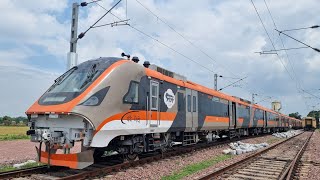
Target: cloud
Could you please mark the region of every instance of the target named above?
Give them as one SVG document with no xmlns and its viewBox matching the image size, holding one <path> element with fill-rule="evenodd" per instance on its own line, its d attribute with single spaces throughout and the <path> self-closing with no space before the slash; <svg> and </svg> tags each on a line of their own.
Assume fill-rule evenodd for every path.
<svg viewBox="0 0 320 180">
<path fill-rule="evenodd" d="M 305 115 L 307 111 L 305 104 L 312 104 L 316 100 L 307 100 L 302 97 L 307 95 L 298 92 L 297 85 L 309 90 L 320 81 L 316 78 L 320 75 L 318 67 L 318 53 L 306 49 L 287 52 L 291 61 L 287 61 L 287 55 L 283 52 L 279 52 L 279 56 L 275 55 L 260 55 L 253 52 L 274 49 L 263 28 L 250 1 L 213 1 L 207 0 L 186 2 L 181 0 L 167 1 L 138 0 L 161 18 L 183 36 L 183 38 L 151 14 L 136 1 L 128 1 L 128 18 L 131 25 L 211 70 L 226 77 L 249 77 L 239 84 L 241 88 L 234 87 L 226 88 L 224 92 L 251 100 L 251 93 L 258 93 L 261 97 L 272 96 L 284 104 L 283 112 L 288 113 L 298 111 Z M 21 86 L 31 88 L 35 91 L 28 91 L 32 97 L 39 97 L 42 91 L 46 89 L 54 78 L 48 74 L 41 78 L 28 67 L 36 67 L 32 63 L 26 64 L 35 56 L 40 53 L 44 58 L 53 57 L 54 66 L 64 64 L 66 60 L 66 53 L 69 49 L 70 16 L 71 2 L 64 0 L 49 1 L 35 0 L 26 2 L 3 0 L 0 4 L 0 21 L 3 22 L 0 31 L 5 36 L 0 38 L 0 66 L 10 66 L 10 72 L 4 71 L 0 73 L 12 73 L 7 78 L 25 79 L 26 74 L 14 73 L 14 67 L 25 68 L 24 72 L 30 71 L 29 77 L 35 77 L 38 81 L 37 85 L 28 86 L 32 81 L 18 81 L 12 84 L 10 88 L 17 89 Z M 84 38 L 78 41 L 78 51 L 80 63 L 89 59 L 105 56 L 120 56 L 121 52 L 125 52 L 140 58 L 141 64 L 146 60 L 170 70 L 186 76 L 191 80 L 209 87 L 213 87 L 213 74 L 207 70 L 128 26 L 107 27 L 91 29 Z M 313 25 L 320 20 L 317 7 L 317 0 L 295 1 L 267 1 L 278 29 L 286 29 Z M 106 12 L 94 3 L 86 7 L 80 9 L 79 30 L 78 34 L 84 31 Z M 263 1 L 254 1 L 263 21 L 276 48 L 282 48 L 282 44 Z M 316 47 L 320 48 L 319 37 L 319 31 L 307 30 L 308 31 L 290 32 L 291 35 Z M 123 2 L 111 12 L 122 19 L 126 18 L 125 3 Z M 281 35 L 281 37 L 286 47 L 296 47 L 301 45 Z M 108 14 L 99 24 L 109 23 L 119 20 Z M 234 79 L 219 79 L 219 87 L 223 87 L 235 81 Z M 108 9 L 116 2 L 113 1 L 99 1 L 101 5 Z M 54 67 L 47 66 L 44 70 L 58 74 L 62 72 L 64 67 L 58 72 Z M 16 102 L 21 101 L 31 104 L 31 99 L 17 99 L 12 96 L 10 101 Z M 12 45 L 6 49 L 1 47 L 9 44 Z M 191 44 L 183 39 L 187 39 L 194 44 Z M 287 74 L 288 70 L 292 77 Z M 2 97 L 7 101 L 6 97 Z"/>
</svg>

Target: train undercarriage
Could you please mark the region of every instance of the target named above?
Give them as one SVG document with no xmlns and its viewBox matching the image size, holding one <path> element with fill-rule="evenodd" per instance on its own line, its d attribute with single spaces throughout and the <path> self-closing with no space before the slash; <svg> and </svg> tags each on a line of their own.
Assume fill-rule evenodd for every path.
<svg viewBox="0 0 320 180">
<path fill-rule="evenodd" d="M 185 146 L 194 145 L 201 142 L 204 143 L 209 143 L 224 139 L 228 139 L 239 138 L 243 136 L 253 136 L 263 134 L 278 132 L 283 132 L 289 129 L 284 127 L 280 128 L 264 128 L 246 128 L 238 129 L 222 130 L 208 131 L 186 132 L 180 131 L 168 133 L 159 133 L 147 134 L 133 135 L 121 136 L 117 137 L 111 141 L 107 147 L 99 148 L 95 148 L 94 159 L 99 162 L 100 157 L 103 156 L 113 154 L 112 152 L 123 155 L 123 159 L 131 161 L 137 159 L 141 155 L 152 152 L 157 152 L 161 153 L 171 149 L 172 147 L 177 146 Z"/>
</svg>

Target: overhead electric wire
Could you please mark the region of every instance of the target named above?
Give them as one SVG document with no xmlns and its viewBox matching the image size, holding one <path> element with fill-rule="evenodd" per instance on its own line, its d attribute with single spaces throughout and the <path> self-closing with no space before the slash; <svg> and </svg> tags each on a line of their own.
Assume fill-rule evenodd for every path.
<svg viewBox="0 0 320 180">
<path fill-rule="evenodd" d="M 240 77 L 221 64 L 213 58 L 207 53 L 194 43 L 187 38 L 181 33 L 178 32 L 174 27 L 169 24 L 165 18 L 162 18 L 151 10 L 145 5 L 138 0 L 135 1 L 139 4 L 150 13 L 159 20 L 167 26 L 178 35 L 192 46 L 198 50 L 203 54 L 213 61 L 214 62 L 219 66 L 226 70 L 234 76 L 238 77 L 236 78 L 233 79 L 240 79 Z M 247 87 L 246 89 L 250 94 L 255 91 L 251 90 Z M 227 79 L 226 80 L 231 83 L 233 82 Z M 244 89 L 245 88 L 239 87 L 240 88 Z"/>
<path fill-rule="evenodd" d="M 139 4 L 155 17 L 167 26 L 173 31 L 195 48 L 197 49 L 206 56 L 218 65 L 229 72 L 230 73 L 235 76 L 238 76 L 235 74 L 227 68 L 225 67 L 213 58 L 207 53 L 194 43 L 187 38 L 182 34 L 179 32 L 173 27 L 168 23 L 167 22 L 165 18 L 162 18 L 158 15 L 152 11 L 138 0 L 135 1 Z"/>
<path fill-rule="evenodd" d="M 148 34 L 137 28 L 130 24 L 129 23 L 129 27 L 149 38 L 162 45 L 176 53 L 182 56 L 187 59 L 192 61 L 197 64 L 209 71 L 213 73 L 215 73 L 215 72 L 203 65 L 196 61 L 191 58 L 190 58 L 178 51 L 166 44 L 162 42 Z M 123 20 L 111 12 L 110 13 L 110 14 L 119 20 L 121 21 Z M 106 8 L 99 4 L 100 3 L 95 2 L 98 6 L 105 10 L 107 10 Z M 247 89 L 246 92 L 247 90 L 250 94 L 255 91 Z M 228 80 L 226 81 L 229 81 L 231 83 L 236 84 Z M 183 36 L 183 35 L 175 31 L 179 34 Z M 247 78 L 246 76 L 245 78 L 241 78 L 243 79 Z M 241 88 L 243 89 L 243 87 L 238 87 Z M 239 78 L 240 80 L 238 81 L 241 81 L 241 79 Z M 192 43 L 191 40 L 190 42 Z"/>
<path fill-rule="evenodd" d="M 251 0 L 251 2 L 255 10 L 262 25 L 272 45 L 274 49 L 275 50 L 276 50 L 275 46 L 265 26 L 256 7 L 253 1 L 254 0 Z M 295 81 L 291 74 L 290 73 L 285 65 L 277 53 L 277 56 L 279 59 L 281 63 L 285 69 L 292 80 Z"/>
<path fill-rule="evenodd" d="M 281 32 L 294 31 L 300 30 L 309 29 L 319 28 L 320 26 L 318 25 L 313 25 L 313 26 L 301 28 L 297 28 L 285 30 L 282 30 Z"/>
<path fill-rule="evenodd" d="M 283 33 L 283 32 L 276 29 L 274 30 L 278 31 L 281 35 L 282 34 L 300 43 L 318 52 L 320 52 L 320 49 L 316 48 L 313 47 L 295 38 L 287 34 Z"/>
<path fill-rule="evenodd" d="M 219 89 L 220 92 L 222 90 L 237 83 L 247 78 L 248 77 L 243 77 L 245 78 L 242 78 L 224 87 Z"/>
<path fill-rule="evenodd" d="M 116 7 L 122 0 L 120 0 L 108 10 L 107 11 L 104 15 L 103 15 L 85 31 L 79 34 L 78 38 L 76 39 L 82 39 L 80 38 L 84 37 L 85 34 L 91 29 L 102 19 Z M 98 4 L 97 1 L 91 1 L 94 3 Z"/>
<path fill-rule="evenodd" d="M 299 79 L 298 78 L 291 61 L 288 54 L 287 50 L 290 50 L 286 48 L 282 39 L 279 33 L 279 38 L 281 42 L 283 48 L 285 52 L 287 59 L 292 70 L 296 80 L 296 87 L 299 94 L 301 94 L 300 91 L 300 90 L 304 92 L 306 92 L 302 87 L 302 86 Z M 276 29 L 278 29 L 271 12 L 267 3 L 266 0 L 264 0 L 265 5 L 267 9 L 272 21 L 275 28 Z M 301 97 L 302 97 L 304 101 L 306 106 L 307 106 L 306 100 L 302 94 Z M 308 92 L 307 93 L 309 94 L 318 98 L 318 97 Z M 308 27 L 311 28 L 317 28 L 312 26 L 313 27 Z M 300 47 L 303 48 L 308 48 L 306 47 Z M 297 30 L 299 29 L 295 29 L 293 30 Z"/>
<path fill-rule="evenodd" d="M 292 65 L 290 59 L 286 50 L 285 51 L 289 64 L 290 65 L 296 80 L 294 80 L 294 79 L 285 65 L 282 61 L 278 54 L 279 53 L 276 53 L 281 63 L 285 69 L 289 76 L 295 83 L 298 92 L 299 94 L 299 89 L 300 89 L 303 90 L 299 81 Z M 266 28 L 263 22 L 255 5 L 253 1 L 254 0 L 251 0 L 251 2 L 256 12 L 263 27 L 271 42 L 274 49 L 275 51 L 276 49 L 273 42 L 270 37 Z M 268 11 L 274 25 L 276 29 L 277 28 L 276 24 L 274 20 L 270 10 L 266 2 L 266 0 L 264 0 L 265 5 Z M 283 49 L 287 49 L 286 48 L 281 37 L 279 37 L 281 41 L 283 48 Z M 299 85 L 299 88 L 298 87 Z M 306 101 L 305 102 L 306 104 Z"/>
<path fill-rule="evenodd" d="M 198 62 L 187 56 L 176 50 L 170 46 L 162 42 L 148 34 L 133 26 L 129 24 L 129 26 L 138 32 L 150 38 L 155 41 L 171 50 L 187 59 L 195 63 L 204 68 L 213 73 L 217 73 L 215 72 Z"/>
<path fill-rule="evenodd" d="M 302 89 L 302 91 L 318 99 L 320 99 L 320 97 L 313 94 L 307 91 Z"/>
<path fill-rule="evenodd" d="M 140 33 L 147 37 L 151 39 L 171 50 L 177 54 L 178 54 L 183 57 L 191 61 L 207 70 L 213 73 L 217 73 L 213 71 L 200 63 L 193 59 L 187 56 L 175 49 L 159 40 L 146 33 L 130 24 L 128 24 L 128 26 Z M 117 18 L 121 21 L 123 21 L 122 19 L 112 13 L 109 14 L 111 14 L 115 17 Z M 96 2 L 94 2 L 102 8 L 106 10 L 107 10 L 107 9 L 100 5 L 100 4 Z"/>
<path fill-rule="evenodd" d="M 262 54 L 268 52 L 266 53 L 271 52 L 276 52 L 281 51 L 294 50 L 307 48 L 309 48 L 304 46 L 302 47 L 297 47 L 289 48 L 285 48 L 273 50 L 267 50 L 259 52 L 255 52 L 255 53 L 259 53 Z"/>
<path fill-rule="evenodd" d="M 299 89 L 303 91 L 303 92 L 307 92 L 309 94 L 318 98 L 318 97 L 314 95 L 309 92 L 308 92 L 303 89 L 299 79 L 298 80 L 297 75 L 291 62 L 288 54 L 286 50 L 285 51 L 289 64 L 290 65 L 293 72 L 297 81 L 297 86 L 298 84 L 299 88 L 297 88 L 298 93 L 299 93 Z M 264 0 L 265 5 L 273 22 L 275 28 L 277 29 L 277 27 L 273 17 L 269 8 L 267 4 L 266 0 Z M 282 39 L 279 33 L 279 37 L 281 41 L 282 45 L 284 49 L 286 48 Z M 306 104 L 306 99 L 302 96 L 302 97 L 304 100 Z M 311 26 L 313 27 L 308 27 L 311 28 L 316 28 L 316 26 Z M 298 30 L 297 28 L 296 30 Z"/>
<path fill-rule="evenodd" d="M 286 50 L 285 51 L 285 53 L 290 66 L 297 81 L 301 89 L 301 85 L 299 79 L 298 79 L 295 71 L 290 59 L 288 54 Z M 277 29 L 277 26 L 275 22 L 271 12 L 267 3 L 266 0 L 264 0 L 265 5 L 267 9 L 272 21 L 275 28 Z M 280 35 L 279 38 L 281 42 L 283 49 L 286 49 L 286 48 L 282 39 Z"/>
</svg>

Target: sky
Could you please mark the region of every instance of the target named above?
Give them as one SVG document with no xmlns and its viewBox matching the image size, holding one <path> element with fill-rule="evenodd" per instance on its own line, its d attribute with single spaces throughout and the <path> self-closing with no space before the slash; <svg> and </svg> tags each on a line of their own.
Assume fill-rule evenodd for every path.
<svg viewBox="0 0 320 180">
<path fill-rule="evenodd" d="M 284 51 L 280 51 L 276 54 L 260 54 L 255 52 L 277 49 L 303 47 L 303 45 L 275 31 L 275 29 L 282 30 L 320 25 L 320 11 L 319 0 L 284 0 L 280 1 L 262 0 L 253 0 L 254 6 L 250 0 L 226 0 L 222 1 L 212 0 L 173 0 L 169 1 L 149 0 L 123 0 L 111 11 L 115 16 L 108 14 L 97 25 L 128 19 L 129 26 L 107 26 L 89 30 L 83 39 L 79 39 L 77 50 L 79 63 L 95 58 L 112 56 L 119 57 L 122 52 L 139 57 L 141 65 L 146 59 L 151 63 L 185 76 L 191 81 L 213 88 L 214 73 L 223 76 L 218 78 L 218 88 L 222 88 L 244 77 L 245 79 L 222 90 L 222 92 L 249 100 L 255 94 L 255 102 L 270 108 L 273 100 L 281 101 L 282 107 L 281 112 L 286 114 L 294 112 L 298 112 L 304 116 L 311 110 L 320 108 L 319 101 L 320 53 L 308 48 Z M 54 80 L 66 70 L 67 54 L 69 50 L 71 9 L 73 3 L 83 1 L 59 0 L 0 0 L 0 7 L 0 93 L 0 115 L 23 116 L 25 111 L 47 90 Z M 80 7 L 78 34 L 88 28 L 118 1 L 104 0 L 98 2 L 100 6 L 92 2 L 86 7 Z M 315 48 L 320 48 L 320 28 L 295 31 L 289 31 L 285 33 Z M 254 7 L 255 6 L 262 21 L 262 24 Z"/>
</svg>

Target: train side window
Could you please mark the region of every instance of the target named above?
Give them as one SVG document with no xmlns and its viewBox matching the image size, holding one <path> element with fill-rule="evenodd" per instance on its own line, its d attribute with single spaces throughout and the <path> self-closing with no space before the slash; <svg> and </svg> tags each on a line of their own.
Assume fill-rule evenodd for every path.
<svg viewBox="0 0 320 180">
<path fill-rule="evenodd" d="M 123 99 L 124 104 L 125 103 L 132 104 L 137 104 L 139 103 L 138 98 L 139 100 L 138 96 L 139 92 L 139 83 L 134 81 L 131 81 L 129 87 L 128 91 L 125 95 Z"/>
<path fill-rule="evenodd" d="M 197 101 L 196 96 L 193 96 L 193 112 L 196 112 L 197 106 Z"/>
<path fill-rule="evenodd" d="M 151 81 L 150 92 L 151 90 L 151 97 L 150 95 L 151 101 L 151 110 L 158 110 L 158 105 L 159 89 L 159 83 L 154 81 Z"/>
<path fill-rule="evenodd" d="M 178 92 L 178 111 L 185 111 L 184 108 L 184 104 L 183 93 Z"/>
<path fill-rule="evenodd" d="M 191 112 L 191 95 L 188 95 L 187 98 L 188 113 L 189 112 Z"/>
</svg>

